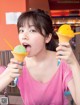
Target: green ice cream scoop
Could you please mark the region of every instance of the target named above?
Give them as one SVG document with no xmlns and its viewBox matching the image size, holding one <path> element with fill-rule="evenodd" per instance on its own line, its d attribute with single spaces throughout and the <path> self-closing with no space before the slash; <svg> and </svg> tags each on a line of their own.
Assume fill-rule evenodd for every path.
<svg viewBox="0 0 80 105">
<path fill-rule="evenodd" d="M 21 45 L 17 45 L 14 49 L 13 51 L 17 53 L 26 53 L 26 51 L 25 47 Z"/>
</svg>

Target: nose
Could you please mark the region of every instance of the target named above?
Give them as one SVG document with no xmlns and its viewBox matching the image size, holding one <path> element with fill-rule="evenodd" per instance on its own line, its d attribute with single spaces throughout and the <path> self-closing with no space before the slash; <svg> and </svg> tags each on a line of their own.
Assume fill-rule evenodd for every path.
<svg viewBox="0 0 80 105">
<path fill-rule="evenodd" d="M 24 40 L 29 40 L 29 36 L 26 34 L 24 34 L 22 38 Z"/>
</svg>

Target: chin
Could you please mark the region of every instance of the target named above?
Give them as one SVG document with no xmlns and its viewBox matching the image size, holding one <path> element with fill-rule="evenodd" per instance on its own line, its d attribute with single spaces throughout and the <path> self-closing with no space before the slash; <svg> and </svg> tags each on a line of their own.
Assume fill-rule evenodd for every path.
<svg viewBox="0 0 80 105">
<path fill-rule="evenodd" d="M 34 55 L 33 54 L 29 54 L 29 55 L 26 56 L 28 57 L 33 57 Z"/>
</svg>

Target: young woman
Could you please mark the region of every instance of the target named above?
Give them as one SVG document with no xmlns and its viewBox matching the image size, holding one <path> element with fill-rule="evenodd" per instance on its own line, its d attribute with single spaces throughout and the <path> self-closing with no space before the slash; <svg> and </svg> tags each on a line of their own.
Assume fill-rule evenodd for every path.
<svg viewBox="0 0 80 105">
<path fill-rule="evenodd" d="M 11 59 L 11 61 L 9 65 L 7 67 L 4 74 L 6 75 L 5 78 L 8 78 L 6 83 L 7 85 L 10 81 L 14 80 L 14 78 L 19 76 L 18 80 L 18 84 L 17 84 L 21 94 L 22 100 L 23 98 L 24 105 L 67 105 L 66 100 L 65 102 L 64 90 L 65 92 L 68 88 L 74 100 L 77 105 L 80 105 L 80 88 L 79 84 L 80 80 L 80 68 L 78 63 L 73 53 L 69 43 L 60 43 L 59 46 L 56 48 L 55 43 L 54 40 L 54 32 L 52 22 L 50 16 L 47 14 L 42 10 L 38 9 L 39 10 L 34 10 L 22 13 L 18 19 L 18 24 L 17 22 L 19 36 L 19 40 L 22 46 L 23 45 L 25 47 L 27 52 L 29 52 L 28 56 L 26 56 L 24 61 L 24 65 L 23 67 L 17 63 L 20 63 L 14 59 Z M 60 65 L 58 67 L 57 63 L 58 59 L 61 59 Z M 55 47 L 56 49 L 56 52 L 55 51 Z"/>
</svg>

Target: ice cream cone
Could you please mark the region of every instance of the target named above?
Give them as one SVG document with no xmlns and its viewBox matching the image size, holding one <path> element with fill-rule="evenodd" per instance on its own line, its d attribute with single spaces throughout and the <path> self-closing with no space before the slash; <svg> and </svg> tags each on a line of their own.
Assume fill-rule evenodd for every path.
<svg viewBox="0 0 80 105">
<path fill-rule="evenodd" d="M 26 55 L 27 57 L 28 53 L 27 51 L 26 53 L 26 50 L 24 46 L 22 45 L 17 45 L 11 52 L 16 60 L 22 63 L 20 65 L 24 66 L 23 65 L 23 62 Z M 18 79 L 19 78 L 15 78 L 14 81 L 14 85 L 13 86 L 15 87 L 17 83 Z"/>
<path fill-rule="evenodd" d="M 69 40 L 75 36 L 74 31 L 73 33 L 73 29 L 72 31 L 70 25 L 66 24 L 65 24 L 61 26 L 60 26 L 58 30 L 58 32 L 56 32 L 59 38 L 59 42 L 69 42 Z"/>
<path fill-rule="evenodd" d="M 65 24 L 63 25 L 61 25 L 58 30 L 57 34 L 64 35 L 62 36 L 67 36 L 74 37 L 74 33 L 70 26 L 71 25 Z"/>
<path fill-rule="evenodd" d="M 27 57 L 28 53 L 28 51 L 27 53 L 25 47 L 21 45 L 17 45 L 13 50 L 14 51 L 11 51 L 14 57 L 17 61 L 23 62 L 23 61 L 26 55 Z"/>
<path fill-rule="evenodd" d="M 65 42 L 70 42 L 68 41 L 72 38 L 70 37 L 61 36 L 60 35 L 59 40 L 60 43 Z"/>
<path fill-rule="evenodd" d="M 24 62 L 23 61 L 25 57 L 26 55 L 27 57 L 28 53 L 19 53 L 12 51 L 11 51 L 15 59 L 20 62 Z"/>
<path fill-rule="evenodd" d="M 57 34 L 59 39 L 59 43 L 63 43 L 68 42 L 76 35 L 80 34 L 80 32 L 75 32 L 74 34 L 74 32 L 71 28 L 71 26 L 67 24 L 62 24 L 64 25 L 61 25 L 56 33 Z M 60 63 L 60 58 L 58 61 L 58 66 Z"/>
<path fill-rule="evenodd" d="M 80 32 L 75 32 L 72 30 L 70 25 L 68 24 L 64 24 L 62 25 L 61 25 L 56 33 L 58 35 L 60 43 L 61 42 L 69 42 L 69 40 L 73 38 L 75 35 L 79 35 L 80 33 Z"/>
</svg>

